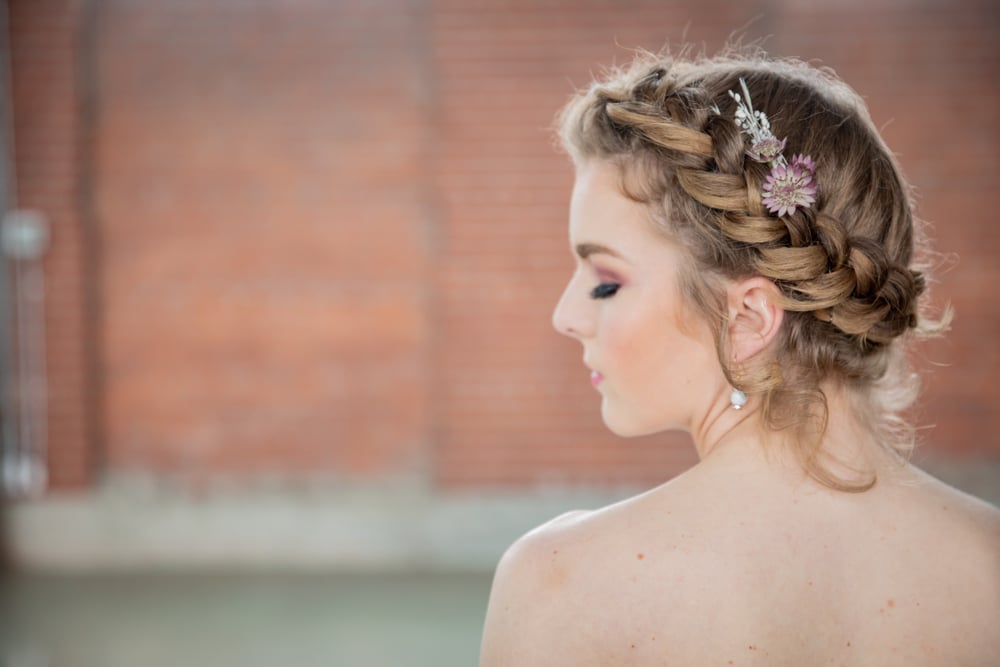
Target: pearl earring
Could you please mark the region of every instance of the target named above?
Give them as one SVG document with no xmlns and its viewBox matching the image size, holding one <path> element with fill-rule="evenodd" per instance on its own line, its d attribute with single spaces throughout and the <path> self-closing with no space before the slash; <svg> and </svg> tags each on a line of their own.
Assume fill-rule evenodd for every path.
<svg viewBox="0 0 1000 667">
<path fill-rule="evenodd" d="M 745 406 L 748 400 L 746 393 L 733 387 L 730 398 L 732 409 L 739 410 L 744 406 Z"/>
</svg>

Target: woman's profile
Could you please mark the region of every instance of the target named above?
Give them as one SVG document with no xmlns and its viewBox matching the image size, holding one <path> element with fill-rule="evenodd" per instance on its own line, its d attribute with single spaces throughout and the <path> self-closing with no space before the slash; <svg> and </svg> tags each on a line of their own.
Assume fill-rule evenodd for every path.
<svg viewBox="0 0 1000 667">
<path fill-rule="evenodd" d="M 705 59 L 645 54 L 574 95 L 560 115 L 560 137 L 577 173 L 569 213 L 569 241 L 576 268 L 552 316 L 555 329 L 579 342 L 609 430 L 625 437 L 678 429 L 691 433 L 699 464 L 661 486 L 602 509 L 567 513 L 527 533 L 507 550 L 495 573 L 482 644 L 481 665 L 999 665 L 1000 661 L 1000 511 L 929 476 L 907 462 L 915 432 L 901 414 L 915 399 L 916 381 L 903 353 L 910 340 L 943 332 L 948 316 L 933 317 L 926 305 L 925 239 L 912 211 L 907 184 L 857 94 L 828 71 L 754 52 Z"/>
</svg>

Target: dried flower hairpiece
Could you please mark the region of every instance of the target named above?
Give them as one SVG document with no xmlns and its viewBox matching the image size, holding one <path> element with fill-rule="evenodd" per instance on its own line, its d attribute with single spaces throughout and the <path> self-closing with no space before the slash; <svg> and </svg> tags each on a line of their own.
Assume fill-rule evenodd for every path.
<svg viewBox="0 0 1000 667">
<path fill-rule="evenodd" d="M 750 138 L 751 144 L 745 155 L 757 162 L 770 164 L 771 170 L 762 189 L 762 201 L 768 210 L 781 216 L 792 215 L 799 206 L 805 208 L 813 205 L 816 200 L 817 187 L 814 178 L 816 166 L 810 156 L 795 155 L 789 164 L 783 155 L 787 139 L 779 139 L 772 133 L 768 117 L 761 111 L 753 109 L 750 94 L 744 79 L 740 78 L 743 97 L 730 89 L 729 94 L 737 103 L 735 118 L 737 124 Z"/>
</svg>

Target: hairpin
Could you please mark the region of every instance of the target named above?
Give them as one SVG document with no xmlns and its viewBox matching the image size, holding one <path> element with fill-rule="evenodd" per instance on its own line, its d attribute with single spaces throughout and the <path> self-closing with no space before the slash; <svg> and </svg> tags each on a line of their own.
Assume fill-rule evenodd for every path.
<svg viewBox="0 0 1000 667">
<path fill-rule="evenodd" d="M 771 130 L 769 119 L 764 112 L 753 109 L 750 94 L 745 81 L 741 76 L 740 80 L 743 96 L 732 90 L 727 92 L 737 103 L 735 122 L 751 140 L 750 148 L 746 152 L 747 157 L 757 162 L 770 164 L 771 170 L 762 189 L 762 203 L 773 213 L 783 216 L 793 214 L 799 206 L 804 208 L 812 206 L 816 200 L 817 187 L 814 178 L 816 166 L 811 157 L 801 154 L 793 156 L 791 163 L 787 162 L 783 154 L 787 139 L 778 140 Z"/>
</svg>

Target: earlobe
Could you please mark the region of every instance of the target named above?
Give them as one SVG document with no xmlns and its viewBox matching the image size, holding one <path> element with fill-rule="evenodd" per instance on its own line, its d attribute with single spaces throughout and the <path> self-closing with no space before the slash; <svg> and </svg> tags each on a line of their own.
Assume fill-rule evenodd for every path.
<svg viewBox="0 0 1000 667">
<path fill-rule="evenodd" d="M 742 363 L 752 358 L 768 347 L 777 335 L 783 322 L 784 311 L 779 304 L 780 300 L 780 291 L 773 282 L 765 278 L 757 276 L 753 278 L 732 283 L 729 287 L 727 295 L 729 352 L 734 362 Z"/>
</svg>

